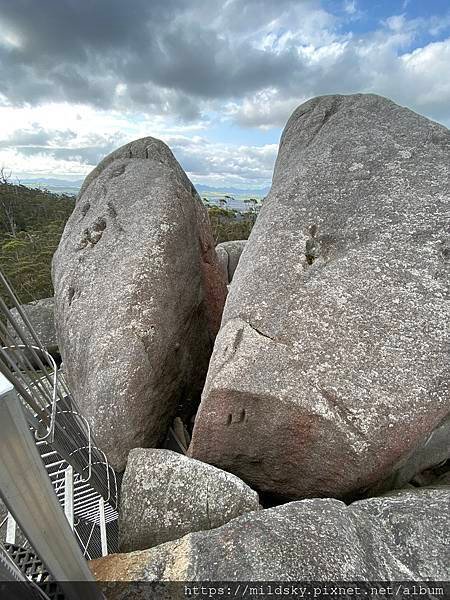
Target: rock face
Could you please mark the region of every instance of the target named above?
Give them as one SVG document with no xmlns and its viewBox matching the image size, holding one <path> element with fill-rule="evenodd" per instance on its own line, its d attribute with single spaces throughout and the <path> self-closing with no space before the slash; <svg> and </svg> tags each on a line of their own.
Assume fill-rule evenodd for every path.
<svg viewBox="0 0 450 600">
<path fill-rule="evenodd" d="M 440 423 L 420 446 L 410 455 L 403 458 L 399 464 L 394 466 L 391 475 L 372 489 L 371 492 L 378 494 L 385 491 L 403 487 L 408 482 L 413 481 L 417 485 L 434 485 L 437 478 L 433 468 L 436 465 L 438 471 L 442 471 L 444 464 L 450 457 L 450 415 Z"/>
<path fill-rule="evenodd" d="M 190 534 L 179 540 L 145 551 L 110 556 L 90 562 L 91 568 L 99 581 L 258 581 L 270 579 L 276 581 L 347 581 L 368 580 L 397 581 L 430 579 L 444 581 L 448 579 L 448 530 L 450 523 L 450 489 L 441 489 L 404 492 L 388 497 L 374 498 L 357 502 L 349 506 L 335 499 L 313 499 L 290 503 L 272 509 L 246 514 L 214 530 Z"/>
<path fill-rule="evenodd" d="M 282 136 L 271 192 L 266 199 L 239 264 L 227 302 L 194 429 L 189 455 L 233 472 L 255 488 L 290 498 L 321 496 L 353 497 L 387 477 L 398 462 L 422 445 L 450 411 L 447 326 L 449 321 L 449 260 L 450 254 L 448 172 L 449 130 L 377 95 L 322 96 L 306 102 L 293 113 Z"/>
<path fill-rule="evenodd" d="M 247 240 L 232 240 L 234 241 L 222 242 L 216 246 L 216 251 L 220 264 L 227 279 L 227 283 L 231 283 L 241 255 L 245 247 Z"/>
<path fill-rule="evenodd" d="M 450 489 L 450 468 L 448 471 L 444 473 L 438 478 L 433 482 L 433 485 L 444 486 L 448 486 Z"/>
<path fill-rule="evenodd" d="M 162 441 L 168 425 L 182 400 L 195 398 L 201 390 L 214 337 L 219 327 L 226 289 L 217 261 L 206 210 L 192 185 L 166 145 L 154 138 L 145 138 L 126 145 L 111 154 L 87 177 L 53 260 L 53 274 L 57 331 L 69 385 L 78 404 L 91 425 L 97 441 L 115 468 L 123 470 L 129 449 L 136 447 L 156 445 Z M 178 414 L 189 413 L 192 408 L 189 401 L 178 408 Z"/>
<path fill-rule="evenodd" d="M 32 303 L 26 304 L 21 307 L 30 321 L 40 341 L 50 354 L 56 357 L 60 356 L 59 355 L 54 316 L 54 300 L 52 297 L 38 300 Z M 24 328 L 26 342 L 33 345 L 37 345 L 23 323 L 23 321 L 18 312 L 14 307 L 10 311 L 15 320 Z M 14 339 L 18 344 L 22 343 L 17 333 L 13 330 L 12 326 L 8 326 L 8 329 Z"/>
<path fill-rule="evenodd" d="M 260 510 L 258 494 L 235 476 L 208 465 L 168 450 L 148 449 L 135 449 L 130 452 L 123 480 L 121 494 L 119 548 L 125 552 L 149 548 L 171 540 L 177 539 L 190 532 L 215 528 L 246 512 Z"/>
</svg>

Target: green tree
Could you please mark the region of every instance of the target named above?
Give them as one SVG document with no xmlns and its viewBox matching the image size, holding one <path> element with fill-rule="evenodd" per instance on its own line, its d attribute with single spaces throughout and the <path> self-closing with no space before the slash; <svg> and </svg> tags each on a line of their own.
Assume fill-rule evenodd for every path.
<svg viewBox="0 0 450 600">
<path fill-rule="evenodd" d="M 20 301 L 24 303 L 53 295 L 53 289 L 51 279 L 51 261 L 58 244 L 66 222 L 73 209 L 75 203 L 73 198 L 66 196 L 59 196 L 46 191 L 29 189 L 21 185 L 15 185 L 3 180 L 0 184 L 0 267 L 16 291 Z"/>
<path fill-rule="evenodd" d="M 253 219 L 246 214 L 235 210 L 214 205 L 207 206 L 214 240 L 216 244 L 226 241 L 241 239 L 248 239 L 254 223 Z"/>
</svg>

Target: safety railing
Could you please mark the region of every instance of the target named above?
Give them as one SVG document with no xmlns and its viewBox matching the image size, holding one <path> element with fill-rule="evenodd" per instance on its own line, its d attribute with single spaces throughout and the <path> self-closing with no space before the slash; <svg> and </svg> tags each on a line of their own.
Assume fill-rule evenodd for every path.
<svg viewBox="0 0 450 600">
<path fill-rule="evenodd" d="M 0 298 L 0 371 L 1 383 L 0 408 L 0 494 L 9 510 L 6 516 L 0 516 L 0 542 L 4 541 L 3 548 L 30 550 L 57 581 L 93 580 L 85 561 L 117 551 L 118 541 L 117 512 L 119 488 L 118 476 L 109 464 L 103 452 L 96 446 L 89 425 L 72 399 L 61 370 L 40 341 L 32 324 L 5 277 L 0 273 L 0 284 L 2 291 Z M 15 307 L 18 317 L 10 312 L 9 307 Z M 27 578 L 32 580 L 32 573 L 28 572 Z"/>
</svg>

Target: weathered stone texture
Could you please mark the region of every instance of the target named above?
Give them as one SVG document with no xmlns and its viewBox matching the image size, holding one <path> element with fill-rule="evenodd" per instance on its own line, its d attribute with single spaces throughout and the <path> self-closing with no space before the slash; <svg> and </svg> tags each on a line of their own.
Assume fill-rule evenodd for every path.
<svg viewBox="0 0 450 600">
<path fill-rule="evenodd" d="M 175 412 L 188 413 L 203 384 L 214 337 L 219 327 L 227 288 L 218 265 L 206 210 L 192 185 L 166 145 L 154 138 L 145 138 L 128 144 L 109 155 L 86 179 L 53 261 L 56 322 L 61 351 L 70 388 L 82 412 L 90 423 L 97 441 L 115 468 L 124 469 L 128 452 L 131 448 L 156 445 L 161 442 Z"/>
<path fill-rule="evenodd" d="M 216 246 L 216 251 L 219 258 L 219 261 L 226 275 L 228 283 L 231 283 L 242 253 L 246 245 L 247 240 L 235 240 L 231 241 L 223 242 Z"/>
<path fill-rule="evenodd" d="M 42 299 L 20 306 L 26 316 L 30 321 L 40 341 L 50 354 L 55 356 L 58 355 L 58 348 L 54 316 L 54 300 L 52 296 L 49 298 Z M 12 316 L 24 331 L 26 343 L 36 346 L 36 342 L 28 331 L 28 327 L 24 324 L 21 316 L 15 307 L 10 310 Z M 7 329 L 17 344 L 22 344 L 23 342 L 10 324 Z"/>
<path fill-rule="evenodd" d="M 349 506 L 335 499 L 312 499 L 289 503 L 272 509 L 245 514 L 214 530 L 194 533 L 172 542 L 144 551 L 110 556 L 91 562 L 91 568 L 99 581 L 266 581 L 421 581 L 428 580 L 442 581 L 448 579 L 448 535 L 450 508 L 450 490 L 443 488 L 400 493 L 390 496 L 359 501 Z"/>
<path fill-rule="evenodd" d="M 149 548 L 171 540 L 177 539 L 188 533 L 215 528 L 246 512 L 260 510 L 258 494 L 236 477 L 214 467 L 168 450 L 148 449 L 135 449 L 130 452 L 122 486 L 120 516 L 120 550 L 124 552 Z"/>
<path fill-rule="evenodd" d="M 189 455 L 235 473 L 254 487 L 289 498 L 321 496 L 353 497 L 386 478 L 400 463 L 425 444 L 428 436 L 450 413 L 448 324 L 450 316 L 449 289 L 449 130 L 378 95 L 326 96 L 307 101 L 292 114 L 282 136 L 271 192 L 264 203 L 231 286 L 193 434 Z"/>
</svg>

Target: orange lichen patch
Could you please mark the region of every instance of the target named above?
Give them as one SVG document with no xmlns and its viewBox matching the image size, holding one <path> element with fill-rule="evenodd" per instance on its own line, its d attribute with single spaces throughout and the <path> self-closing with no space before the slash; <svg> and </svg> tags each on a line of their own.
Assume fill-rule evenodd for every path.
<svg viewBox="0 0 450 600">
<path fill-rule="evenodd" d="M 99 581 L 132 581 L 142 579 L 142 565 L 145 565 L 147 561 L 146 558 L 148 551 L 138 551 L 125 554 L 114 554 L 101 558 L 89 561 L 88 565 L 94 576 Z"/>
</svg>

